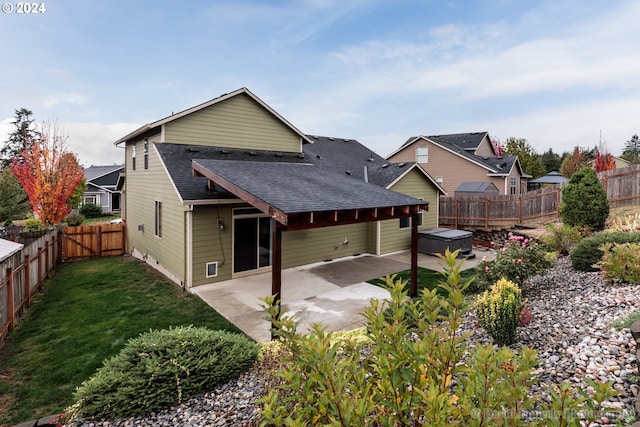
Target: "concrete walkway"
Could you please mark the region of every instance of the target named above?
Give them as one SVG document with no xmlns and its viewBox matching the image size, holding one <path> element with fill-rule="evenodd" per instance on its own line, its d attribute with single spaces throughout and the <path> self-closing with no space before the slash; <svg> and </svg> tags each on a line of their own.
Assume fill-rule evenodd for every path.
<svg viewBox="0 0 640 427">
<path fill-rule="evenodd" d="M 368 280 L 405 270 L 410 268 L 410 255 L 409 250 L 381 257 L 366 255 L 345 258 L 329 262 L 323 262 L 282 270 L 282 305 L 289 315 L 294 315 L 300 324 L 298 331 L 305 334 L 313 323 L 321 323 L 330 331 L 354 329 L 365 324 L 361 313 L 372 298 L 384 299 L 388 297 L 388 292 L 380 287 L 365 283 Z M 270 341 L 270 323 L 265 320 L 266 313 L 259 298 L 270 295 L 271 291 L 271 272 L 259 274 L 192 288 L 192 292 L 197 295 L 246 334 L 258 342 Z M 418 254 L 418 262 L 419 266 L 441 272 L 443 262 L 437 257 L 422 254 Z M 476 259 L 463 261 L 463 269 L 473 267 L 485 256 L 492 258 L 492 252 L 474 248 Z"/>
</svg>

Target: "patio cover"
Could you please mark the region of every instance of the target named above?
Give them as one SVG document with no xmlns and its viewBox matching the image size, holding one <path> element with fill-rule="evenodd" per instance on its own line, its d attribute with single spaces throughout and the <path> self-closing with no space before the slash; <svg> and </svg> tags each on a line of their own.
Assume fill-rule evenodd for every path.
<svg viewBox="0 0 640 427">
<path fill-rule="evenodd" d="M 368 183 L 347 174 L 342 174 L 308 163 L 274 162 L 228 160 L 194 159 L 192 165 L 194 176 L 206 176 L 211 190 L 219 185 L 272 218 L 275 223 L 273 239 L 272 293 L 275 297 L 274 304 L 279 304 L 281 292 L 282 231 L 298 230 L 408 217 L 412 217 L 411 244 L 411 271 L 410 296 L 417 296 L 417 233 L 418 215 L 421 210 L 429 210 L 427 202 Z"/>
</svg>

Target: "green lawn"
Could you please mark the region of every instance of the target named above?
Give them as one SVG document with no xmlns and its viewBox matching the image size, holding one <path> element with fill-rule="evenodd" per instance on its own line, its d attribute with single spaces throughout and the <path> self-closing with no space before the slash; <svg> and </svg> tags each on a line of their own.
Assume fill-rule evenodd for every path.
<svg viewBox="0 0 640 427">
<path fill-rule="evenodd" d="M 167 282 L 165 278 L 138 261 L 129 257 L 111 257 L 73 263 L 61 266 L 54 278 L 45 284 L 43 293 L 37 296 L 26 316 L 10 336 L 0 352 L 0 425 L 10 425 L 61 412 L 72 403 L 72 393 L 81 382 L 91 376 L 105 359 L 119 352 L 127 340 L 151 329 L 160 329 L 181 325 L 194 325 L 239 332 L 234 326 L 194 295 L 184 292 Z"/>
<path fill-rule="evenodd" d="M 426 288 L 430 290 L 437 288 L 438 284 L 443 278 L 443 273 L 420 267 L 418 267 L 418 293 L 419 293 Z M 406 270 L 396 273 L 396 280 L 402 280 L 407 282 L 407 287 L 410 280 L 410 270 Z M 473 268 L 461 271 L 461 276 L 463 280 L 472 277 L 474 274 L 474 269 Z M 384 286 L 385 282 L 385 277 L 381 278 L 373 279 L 367 282 L 379 286 Z M 439 288 L 438 293 L 444 296 L 445 292 Z"/>
</svg>

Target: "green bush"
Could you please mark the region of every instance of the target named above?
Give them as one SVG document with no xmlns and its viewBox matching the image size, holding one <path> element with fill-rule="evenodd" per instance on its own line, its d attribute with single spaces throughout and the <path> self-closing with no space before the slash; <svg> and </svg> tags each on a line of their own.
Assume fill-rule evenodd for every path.
<svg viewBox="0 0 640 427">
<path fill-rule="evenodd" d="M 501 248 L 496 251 L 496 258 L 491 261 L 484 259 L 476 266 L 476 287 L 480 290 L 486 290 L 500 279 L 504 278 L 516 284 L 523 290 L 525 280 L 535 275 L 544 273 L 546 269 L 552 265 L 554 258 L 547 253 L 543 246 L 530 239 L 509 232 L 508 239 Z"/>
<path fill-rule="evenodd" d="M 31 218 L 26 220 L 25 221 L 25 225 L 23 229 L 23 232 L 35 232 L 44 230 L 44 228 L 41 223 L 39 219 L 35 218 Z"/>
<path fill-rule="evenodd" d="M 523 416 L 535 408 L 541 416 L 534 424 L 560 426 L 579 425 L 577 418 L 579 406 L 584 404 L 587 425 L 597 416 L 600 403 L 615 395 L 611 382 L 591 384 L 595 392 L 589 398 L 584 390 L 573 391 L 566 383 L 553 391 L 551 403 L 534 398 L 528 389 L 535 381 L 531 371 L 537 363 L 535 351 L 525 348 L 515 354 L 510 348 L 479 345 L 472 348 L 466 346 L 467 335 L 458 330 L 469 307 L 463 293 L 469 282 L 462 282 L 460 276 L 461 260 L 457 265 L 455 254 L 447 253 L 444 257 L 446 264 L 440 285 L 448 297 L 441 296 L 436 289 L 422 291 L 419 299 L 408 299 L 404 282 L 387 280 L 390 297 L 388 301 L 373 300 L 364 313 L 368 326 L 361 329 L 367 339 L 342 341 L 329 334 L 319 325 L 315 325 L 309 335 L 303 336 L 297 332 L 297 323 L 289 316 L 281 316 L 271 296 L 263 300 L 281 340 L 276 356 L 271 351 L 265 356 L 269 374 L 268 395 L 261 400 L 262 426 L 326 425 L 337 426 L 431 426 L 532 425 Z M 407 312 L 411 312 L 418 325 L 418 330 L 411 330 L 405 321 Z M 421 301 L 423 310 L 416 307 L 417 300 Z"/>
<path fill-rule="evenodd" d="M 604 277 L 615 282 L 622 282 L 634 284 L 640 284 L 640 244 L 636 243 L 625 243 L 613 245 L 609 242 L 604 244 L 601 248 L 603 255 L 600 261 L 597 265 L 603 272 Z"/>
<path fill-rule="evenodd" d="M 103 216 L 103 212 L 101 207 L 97 205 L 92 203 L 90 203 L 83 205 L 80 209 L 80 214 L 84 215 L 87 218 L 95 218 Z"/>
<path fill-rule="evenodd" d="M 85 219 L 84 215 L 78 213 L 74 213 L 66 216 L 63 220 L 68 226 L 77 226 L 81 225 L 84 221 Z"/>
<path fill-rule="evenodd" d="M 516 339 L 516 331 L 520 321 L 520 315 L 522 307 L 521 298 L 521 291 L 516 284 L 505 279 L 501 279 L 492 286 L 491 291 L 487 290 L 477 299 L 475 305 L 476 315 L 479 323 L 494 340 L 497 345 L 509 345 L 515 343 Z"/>
<path fill-rule="evenodd" d="M 587 227 L 593 230 L 603 230 L 609 213 L 609 204 L 606 192 L 598 179 L 594 170 L 589 167 L 585 167 L 576 172 L 571 178 L 568 185 L 562 191 L 562 200 L 560 208 L 560 214 L 562 219 L 565 224 L 570 226 Z"/>
<path fill-rule="evenodd" d="M 550 222 L 545 228 L 547 232 L 541 239 L 547 250 L 564 256 L 568 255 L 570 251 L 583 237 L 583 235 L 579 227 L 574 227 L 563 224 L 564 225 L 557 225 Z"/>
<path fill-rule="evenodd" d="M 602 233 L 589 237 L 583 239 L 571 250 L 570 254 L 572 265 L 576 270 L 588 272 L 599 271 L 595 266 L 601 259 L 603 255 L 601 248 L 604 244 L 609 243 L 617 244 L 624 243 L 640 243 L 640 233 L 613 232 L 611 233 Z"/>
<path fill-rule="evenodd" d="M 107 360 L 90 379 L 82 383 L 75 394 L 77 402 L 72 411 L 77 418 L 108 419 L 146 413 L 176 404 L 238 376 L 249 368 L 257 358 L 257 345 L 244 336 L 223 331 L 213 331 L 205 328 L 180 327 L 167 330 L 153 330 L 129 341 L 119 354 Z"/>
</svg>

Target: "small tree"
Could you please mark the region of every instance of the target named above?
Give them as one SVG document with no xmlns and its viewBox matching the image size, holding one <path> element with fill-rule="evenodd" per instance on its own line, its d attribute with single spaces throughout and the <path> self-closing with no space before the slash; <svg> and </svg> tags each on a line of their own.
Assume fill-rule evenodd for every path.
<svg viewBox="0 0 640 427">
<path fill-rule="evenodd" d="M 57 224 L 72 210 L 68 201 L 84 175 L 84 170 L 79 164 L 74 154 L 67 151 L 66 141 L 67 137 L 61 134 L 57 126 L 44 123 L 42 127 L 41 137 L 31 142 L 31 149 L 22 151 L 21 156 L 12 159 L 11 169 L 26 192 L 33 210 L 44 226 L 49 226 Z"/>
<path fill-rule="evenodd" d="M 609 214 L 609 204 L 606 193 L 594 170 L 589 167 L 585 167 L 576 172 L 571 178 L 568 185 L 562 190 L 562 200 L 560 208 L 561 217 L 564 223 L 569 226 L 587 227 L 593 230 L 602 230 Z"/>
<path fill-rule="evenodd" d="M 580 147 L 576 146 L 572 154 L 565 157 L 561 165 L 560 169 L 560 173 L 564 176 L 568 178 L 572 177 L 574 173 L 583 168 L 589 166 L 590 160 L 588 153 L 588 150 L 581 149 Z"/>
<path fill-rule="evenodd" d="M 504 151 L 504 155 L 514 155 L 518 157 L 521 166 L 526 173 L 530 174 L 534 178 L 542 177 L 545 173 L 545 169 L 540 156 L 536 153 L 534 148 L 523 138 L 517 138 L 511 137 L 506 140 L 506 147 Z"/>
<path fill-rule="evenodd" d="M 78 185 L 69 199 L 68 203 L 72 209 L 78 209 L 81 205 L 83 200 L 83 196 L 87 189 L 87 184 L 86 179 L 87 178 L 83 177 Z"/>
<path fill-rule="evenodd" d="M 602 172 L 608 170 L 612 170 L 616 168 L 615 158 L 608 152 L 604 144 L 600 144 L 596 150 L 595 155 L 593 166 L 596 172 Z"/>
<path fill-rule="evenodd" d="M 562 163 L 561 156 L 554 152 L 551 148 L 547 151 L 541 155 L 541 160 L 547 174 L 548 173 L 554 171 L 559 171 Z"/>
</svg>

